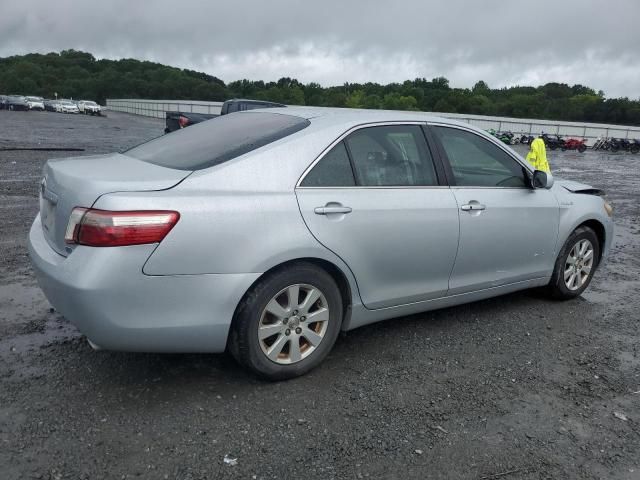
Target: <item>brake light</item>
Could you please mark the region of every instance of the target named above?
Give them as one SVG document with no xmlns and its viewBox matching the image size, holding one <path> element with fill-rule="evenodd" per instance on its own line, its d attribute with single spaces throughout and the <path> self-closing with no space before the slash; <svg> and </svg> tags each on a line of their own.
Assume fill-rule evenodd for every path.
<svg viewBox="0 0 640 480">
<path fill-rule="evenodd" d="M 190 121 L 188 118 L 182 115 L 180 115 L 178 119 L 178 122 L 180 126 L 180 128 L 184 128 L 189 125 Z"/>
<path fill-rule="evenodd" d="M 109 211 L 76 207 L 72 211 L 66 231 L 65 239 L 67 243 L 98 247 L 107 247 L 137 245 L 161 242 L 179 220 L 180 216 L 178 212 L 172 211 Z"/>
</svg>

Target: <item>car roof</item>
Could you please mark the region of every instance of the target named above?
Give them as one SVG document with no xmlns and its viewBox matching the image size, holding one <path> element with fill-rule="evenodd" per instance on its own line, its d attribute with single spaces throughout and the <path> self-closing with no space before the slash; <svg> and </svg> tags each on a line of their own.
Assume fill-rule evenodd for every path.
<svg viewBox="0 0 640 480">
<path fill-rule="evenodd" d="M 250 112 L 260 112 L 295 116 L 309 120 L 311 124 L 320 127 L 326 125 L 341 125 L 347 128 L 368 123 L 391 122 L 427 122 L 442 123 L 450 125 L 456 125 L 482 132 L 482 130 L 466 123 L 435 115 L 428 112 L 366 109 L 358 109 L 323 107 L 290 106 L 281 108 L 271 108 L 263 110 L 254 110 Z"/>
</svg>

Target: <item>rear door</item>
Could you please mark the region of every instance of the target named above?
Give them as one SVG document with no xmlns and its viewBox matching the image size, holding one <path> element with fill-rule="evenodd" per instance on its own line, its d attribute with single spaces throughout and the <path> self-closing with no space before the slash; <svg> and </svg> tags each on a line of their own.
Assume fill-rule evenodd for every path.
<svg viewBox="0 0 640 480">
<path fill-rule="evenodd" d="M 458 212 L 455 197 L 439 176 L 421 126 L 417 124 L 394 124 L 359 128 L 331 146 L 300 182 L 296 192 L 301 212 L 308 227 L 317 240 L 340 257 L 354 273 L 364 305 L 373 309 L 426 300 L 446 295 L 449 277 L 456 254 L 458 238 Z"/>
<path fill-rule="evenodd" d="M 430 126 L 444 160 L 450 183 L 460 211 L 460 238 L 458 252 L 449 285 L 451 295 L 479 290 L 512 283 L 544 277 L 550 274 L 556 258 L 555 247 L 558 235 L 559 207 L 556 198 L 549 189 L 530 189 L 525 168 L 513 156 L 500 146 L 473 131 L 458 127 Z"/>
</svg>

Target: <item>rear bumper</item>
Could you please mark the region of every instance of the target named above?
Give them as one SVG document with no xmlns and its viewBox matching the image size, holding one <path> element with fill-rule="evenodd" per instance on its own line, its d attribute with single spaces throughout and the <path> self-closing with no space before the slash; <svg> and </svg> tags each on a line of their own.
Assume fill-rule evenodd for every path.
<svg viewBox="0 0 640 480">
<path fill-rule="evenodd" d="M 236 307 L 243 295 L 260 274 L 229 274 L 150 276 L 142 273 L 142 267 L 157 245 L 105 248 L 77 247 L 67 258 L 57 254 L 46 242 L 38 214 L 33 224 L 29 236 L 29 254 L 40 286 L 51 304 L 70 321 L 98 347 L 111 350 L 146 352 L 221 352 L 225 349 L 229 327 Z"/>
</svg>

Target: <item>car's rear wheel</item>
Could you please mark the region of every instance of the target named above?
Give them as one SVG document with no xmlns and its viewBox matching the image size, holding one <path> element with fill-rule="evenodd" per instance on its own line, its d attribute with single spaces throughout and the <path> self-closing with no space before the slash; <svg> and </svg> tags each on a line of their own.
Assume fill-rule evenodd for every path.
<svg viewBox="0 0 640 480">
<path fill-rule="evenodd" d="M 588 287 L 597 268 L 600 255 L 600 247 L 598 238 L 591 228 L 583 226 L 576 229 L 569 237 L 565 243 L 557 259 L 552 277 L 548 287 L 552 297 L 560 299 L 570 299 L 579 296 Z"/>
<path fill-rule="evenodd" d="M 343 307 L 340 291 L 335 282 L 327 272 L 313 264 L 304 262 L 272 272 L 260 280 L 244 298 L 238 308 L 233 322 L 229 340 L 229 350 L 238 362 L 260 376 L 272 380 L 281 380 L 303 375 L 321 363 L 333 347 L 341 326 Z"/>
</svg>

